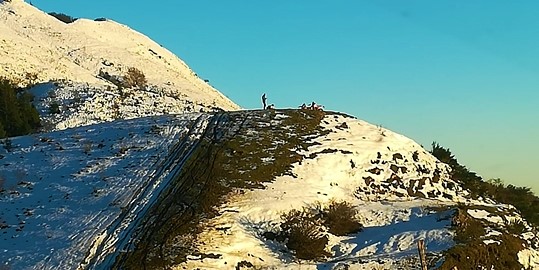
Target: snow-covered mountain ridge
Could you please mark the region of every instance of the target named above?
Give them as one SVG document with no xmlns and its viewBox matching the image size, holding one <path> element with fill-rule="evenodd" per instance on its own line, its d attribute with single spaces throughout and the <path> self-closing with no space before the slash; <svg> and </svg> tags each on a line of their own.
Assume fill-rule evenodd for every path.
<svg viewBox="0 0 539 270">
<path fill-rule="evenodd" d="M 467 247 L 461 239 L 473 233 L 479 249 L 493 252 L 475 265 L 488 267 L 490 255 L 514 262 L 507 269 L 533 269 L 538 267 L 537 235 L 512 207 L 487 200 L 472 200 L 458 183 L 449 178 L 449 168 L 410 139 L 377 126 L 340 114 L 307 110 L 263 110 L 162 116 L 110 122 L 60 131 L 13 138 L 10 146 L 0 149 L 0 177 L 3 181 L 3 190 L 0 195 L 1 242 L 0 259 L 12 269 L 109 269 L 152 269 L 173 267 L 179 269 L 232 269 L 249 267 L 275 269 L 419 269 L 416 246 L 418 240 L 425 239 L 430 268 L 451 269 L 444 262 L 450 250 Z M 343 236 L 333 235 L 321 227 L 328 240 L 326 247 L 329 256 L 321 260 L 298 260 L 283 240 L 266 238 L 268 234 L 279 234 L 282 214 L 295 209 L 316 209 L 316 204 L 327 205 L 333 201 L 347 201 L 357 210 L 356 216 L 364 227 L 362 231 Z M 509 233 L 507 227 L 522 221 L 523 229 Z M 469 228 L 485 228 L 482 232 L 470 232 Z"/>
<path fill-rule="evenodd" d="M 515 207 L 486 198 L 476 198 L 456 179 L 451 178 L 451 169 L 409 138 L 343 114 L 310 110 L 274 110 L 232 111 L 239 107 L 203 81 L 177 57 L 143 35 L 110 20 L 93 21 L 82 19 L 66 24 L 20 0 L 0 1 L 0 76 L 31 87 L 45 132 L 0 141 L 0 269 L 369 269 L 419 269 L 417 242 L 425 240 L 428 269 L 539 269 L 539 241 L 535 227 L 524 219 Z M 333 206 L 339 220 L 350 219 L 362 229 L 337 234 L 327 219 Z M 147 84 L 126 85 L 132 68 L 140 69 Z M 292 226 L 304 234 L 300 240 L 283 225 L 293 221 Z M 290 212 L 312 223 L 290 219 Z M 317 255 L 308 259 L 303 254 Z"/>
<path fill-rule="evenodd" d="M 67 24 L 47 14 L 20 0 L 0 1 L 0 66 L 0 76 L 25 85 L 29 83 L 38 84 L 39 89 L 37 97 L 44 111 L 49 112 L 52 107 L 64 112 L 61 118 L 54 116 L 46 117 L 48 129 L 61 129 L 105 121 L 168 113 L 208 111 L 216 109 L 233 110 L 239 107 L 197 75 L 179 58 L 147 37 L 127 27 L 111 20 L 97 21 L 82 19 Z M 137 68 L 143 73 L 147 81 L 147 86 L 134 89 L 119 89 L 115 83 L 126 75 L 130 68 Z M 99 108 L 103 108 L 109 112 L 99 112 Z M 110 114 L 111 110 L 116 110 L 116 114 Z"/>
</svg>

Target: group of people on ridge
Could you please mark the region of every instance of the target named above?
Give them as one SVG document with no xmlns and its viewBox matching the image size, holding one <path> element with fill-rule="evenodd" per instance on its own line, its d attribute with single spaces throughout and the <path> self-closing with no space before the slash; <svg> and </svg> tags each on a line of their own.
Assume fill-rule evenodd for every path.
<svg viewBox="0 0 539 270">
<path fill-rule="evenodd" d="M 324 108 L 324 106 L 322 105 L 317 104 L 314 101 L 308 106 L 304 103 L 298 107 L 301 109 L 306 109 L 322 111 Z"/>
<path fill-rule="evenodd" d="M 325 108 L 323 107 L 325 106 L 317 104 L 313 101 L 309 106 L 304 103 L 297 108 L 304 109 L 317 110 L 321 111 Z M 262 100 L 263 108 L 264 110 L 269 109 L 275 109 L 275 108 L 274 104 L 271 104 L 267 105 L 267 97 L 265 93 L 262 96 Z"/>
</svg>

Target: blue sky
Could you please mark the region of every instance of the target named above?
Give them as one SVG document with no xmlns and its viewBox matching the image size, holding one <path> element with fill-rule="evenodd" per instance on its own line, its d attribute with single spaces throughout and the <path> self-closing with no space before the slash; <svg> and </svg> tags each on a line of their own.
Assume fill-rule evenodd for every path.
<svg viewBox="0 0 539 270">
<path fill-rule="evenodd" d="M 188 1 L 114 1 L 32 0 L 32 4 L 47 12 L 53 11 L 84 18 L 106 17 L 127 25 L 147 35 L 179 56 L 202 77 L 241 106 L 247 108 L 260 108 L 260 96 L 264 91 L 277 107 L 293 107 L 312 101 L 325 105 L 326 109 L 346 112 L 374 124 L 378 124 L 405 135 L 428 147 L 433 140 L 450 149 L 462 163 L 486 178 L 502 178 L 505 182 L 530 187 L 539 192 L 539 180 L 534 169 L 539 161 L 539 1 L 486 1 L 424 0 L 396 1 L 388 0 L 296 1 L 284 0 L 262 1 L 210 1 L 206 0 Z"/>
</svg>

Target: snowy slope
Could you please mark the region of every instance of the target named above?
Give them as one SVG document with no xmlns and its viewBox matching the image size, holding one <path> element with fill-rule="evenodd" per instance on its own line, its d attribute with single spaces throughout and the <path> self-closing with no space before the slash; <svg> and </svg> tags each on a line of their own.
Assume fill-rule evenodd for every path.
<svg viewBox="0 0 539 270">
<path fill-rule="evenodd" d="M 201 269 L 238 269 L 244 267 L 276 269 L 418 269 L 417 242 L 424 238 L 431 268 L 442 267 L 449 250 L 465 246 L 459 238 L 466 226 L 484 229 L 484 233 L 474 235 L 474 248 L 517 260 L 518 269 L 539 269 L 539 239 L 537 233 L 511 205 L 499 204 L 487 198 L 475 200 L 450 175 L 450 167 L 440 162 L 411 139 L 358 119 L 338 113 L 295 110 L 236 111 L 239 107 L 200 78 L 180 59 L 145 36 L 112 20 L 96 21 L 80 19 L 68 25 L 20 0 L 0 1 L 0 75 L 31 87 L 44 126 L 42 131 L 53 131 L 2 141 L 0 145 L 0 269 L 108 269 L 114 267 Z M 332 235 L 327 227 L 320 230 L 328 238 L 327 257 L 318 261 L 300 260 L 284 241 L 266 237 L 268 232 L 278 236 L 283 212 L 327 206 L 336 200 L 351 203 L 364 230 L 343 236 Z M 117 84 L 131 67 L 141 69 L 148 82 L 148 86 L 127 88 Z M 488 260 L 476 263 L 476 267 L 487 269 Z M 506 247 L 512 248 L 510 255 L 499 251 Z"/>
<path fill-rule="evenodd" d="M 264 189 L 249 190 L 232 196 L 220 209 L 220 215 L 208 221 L 200 238 L 200 253 L 213 255 L 209 257 L 191 256 L 187 262 L 179 265 L 177 269 L 229 269 L 247 262 L 256 267 L 281 269 L 417 269 L 417 241 L 424 239 L 431 259 L 440 260 L 442 252 L 454 246 L 454 231 L 451 227 L 454 210 L 449 210 L 459 204 L 497 209 L 500 214 L 479 210 L 468 210 L 472 217 L 485 220 L 489 224 L 484 243 L 497 245 L 498 240 L 491 240 L 489 236 L 500 235 L 499 229 L 521 218 L 510 205 L 501 205 L 491 202 L 471 200 L 459 184 L 449 178 L 449 167 L 439 161 L 415 142 L 403 136 L 366 122 L 341 115 L 327 114 L 322 122 L 322 127 L 332 132 L 306 140 L 313 140 L 314 145 L 302 153 L 306 158 L 293 166 L 291 173 L 277 177 L 273 182 L 266 184 Z M 325 262 L 298 261 L 282 242 L 265 238 L 264 234 L 268 232 L 278 233 L 282 214 L 295 209 L 307 208 L 340 200 L 352 203 L 358 211 L 357 216 L 365 228 L 362 232 L 346 236 L 329 235 L 329 244 L 327 250 L 333 255 Z M 526 267 L 539 268 L 538 238 L 536 234 L 530 232 L 519 235 L 529 248 L 518 253 L 519 260 Z M 284 125 L 283 119 L 290 117 L 285 113 L 278 113 L 272 119 L 271 125 Z M 254 138 L 261 137 L 255 130 L 249 132 Z"/>
<path fill-rule="evenodd" d="M 202 234 L 203 252 L 222 255 L 219 259 L 193 259 L 178 267 L 213 269 L 220 269 L 228 265 L 235 265 L 247 257 L 254 265 L 296 269 L 330 269 L 341 261 L 363 259 L 362 267 L 381 264 L 382 269 L 390 269 L 398 258 L 416 255 L 416 244 L 419 239 L 428 239 L 426 244 L 429 251 L 442 251 L 454 245 L 449 227 L 451 212 L 431 213 L 427 207 L 450 205 L 465 201 L 466 193 L 448 177 L 448 167 L 438 161 L 415 142 L 403 136 L 365 122 L 340 115 L 328 115 L 324 120 L 323 128 L 333 131 L 314 140 L 318 143 L 302 154 L 313 157 L 293 166 L 292 175 L 285 175 L 266 185 L 265 189 L 253 190 L 236 196 L 227 204 L 222 207 L 222 215 L 208 222 L 207 230 Z M 296 262 L 291 254 L 278 252 L 285 247 L 273 241 L 265 240 L 261 235 L 267 231 L 277 231 L 281 213 L 319 203 L 326 204 L 332 200 L 344 200 L 358 207 L 360 220 L 368 229 L 355 235 L 342 237 L 331 236 L 329 249 L 334 253 L 333 262 L 316 263 Z M 416 161 L 411 157 L 417 152 Z M 324 151 L 332 148 L 338 151 Z M 440 173 L 434 178 L 436 170 Z M 446 187 L 451 183 L 452 188 Z"/>
<path fill-rule="evenodd" d="M 143 71 L 148 83 L 147 89 L 137 89 L 137 93 L 143 101 L 162 104 L 169 104 L 169 109 L 165 110 L 149 106 L 138 109 L 140 113 L 133 115 L 117 115 L 121 119 L 139 116 L 190 111 L 207 111 L 217 107 L 226 110 L 240 109 L 239 107 L 199 77 L 179 58 L 147 37 L 127 27 L 111 20 L 99 21 L 80 19 L 70 24 L 66 24 L 20 0 L 14 0 L 10 2 L 0 2 L 0 66 L 0 76 L 19 81 L 24 85 L 31 83 L 39 83 L 41 89 L 39 99 L 42 106 L 48 108 L 53 101 L 62 105 L 72 104 L 77 106 L 80 116 L 90 113 L 93 108 L 102 106 L 98 101 L 101 99 L 121 109 L 139 105 L 138 103 L 120 98 L 120 91 L 103 74 L 121 78 L 131 66 Z M 75 115 L 66 114 L 63 122 L 53 118 L 47 120 L 51 122 L 50 129 L 60 129 L 110 120 L 110 116 L 95 117 L 89 120 Z M 77 97 L 77 104 L 73 104 L 73 97 Z"/>
<path fill-rule="evenodd" d="M 121 239 L 128 237 L 132 228 L 181 166 L 182 156 L 186 156 L 195 146 L 207 123 L 208 115 L 188 114 L 181 116 L 163 116 L 102 124 L 56 132 L 16 138 L 12 139 L 13 149 L 8 153 L 3 147 L 0 153 L 2 168 L 0 172 L 3 190 L 0 196 L 1 249 L 0 256 L 2 263 L 16 269 L 38 268 L 43 269 L 70 269 L 90 263 L 99 263 L 108 255 L 121 249 Z"/>
<path fill-rule="evenodd" d="M 223 204 L 216 205 L 217 215 L 201 219 L 202 231 L 193 238 L 185 237 L 196 249 L 174 268 L 181 269 L 233 269 L 243 262 L 271 269 L 417 269 L 417 240 L 425 239 L 430 261 L 439 261 L 443 252 L 455 245 L 452 225 L 457 205 L 467 205 L 469 216 L 488 224 L 483 240 L 486 245 L 497 245 L 504 225 L 522 219 L 512 206 L 471 200 L 459 184 L 449 178 L 448 166 L 438 161 L 414 141 L 383 128 L 340 114 L 326 113 L 321 120 L 318 133 L 306 132 L 297 143 L 307 143 L 308 147 L 288 149 L 304 158 L 291 162 L 291 170 L 263 183 L 262 188 L 242 188 L 228 195 Z M 0 262 L 13 269 L 39 268 L 44 269 L 108 269 L 119 255 L 131 253 L 145 239 L 138 236 L 162 230 L 164 225 L 174 229 L 177 224 L 146 222 L 160 219 L 151 208 L 159 210 L 164 196 L 174 189 L 183 204 L 191 204 L 177 187 L 190 188 L 181 182 L 209 169 L 205 161 L 216 162 L 208 154 L 208 143 L 212 142 L 227 159 L 225 167 L 248 162 L 245 167 L 230 167 L 236 178 L 265 166 L 271 167 L 281 160 L 279 148 L 286 136 L 296 141 L 295 133 L 310 123 L 303 120 L 313 116 L 309 111 L 286 110 L 282 111 L 243 111 L 226 113 L 152 117 L 118 121 L 12 139 L 11 146 L 0 148 L 0 177 L 3 189 L 0 193 Z M 357 210 L 357 217 L 365 228 L 360 232 L 344 236 L 329 235 L 328 258 L 319 262 L 296 259 L 285 243 L 264 238 L 264 232 L 278 232 L 282 213 L 319 204 L 326 205 L 332 200 L 347 201 Z M 532 269 L 539 267 L 538 237 L 536 233 L 529 231 L 516 236 L 524 240 L 522 250 L 515 255 L 523 265 Z M 207 180 L 227 184 L 224 179 L 210 173 Z M 238 138 L 246 139 L 236 150 L 229 149 Z M 173 237 L 168 244 L 182 246 L 182 239 Z M 197 194 L 204 200 L 204 194 Z"/>
</svg>

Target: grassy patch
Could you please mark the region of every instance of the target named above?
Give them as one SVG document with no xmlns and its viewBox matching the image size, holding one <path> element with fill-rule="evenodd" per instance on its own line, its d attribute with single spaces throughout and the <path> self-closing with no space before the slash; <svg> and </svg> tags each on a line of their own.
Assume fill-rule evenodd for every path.
<svg viewBox="0 0 539 270">
<path fill-rule="evenodd" d="M 150 211 L 137 230 L 132 240 L 135 247 L 117 258 L 114 268 L 131 269 L 161 269 L 186 261 L 186 256 L 197 253 L 197 236 L 203 228 L 199 224 L 217 215 L 217 207 L 223 203 L 229 193 L 237 189 L 256 188 L 264 188 L 263 183 L 272 181 L 279 175 L 291 174 L 292 163 L 301 162 L 304 156 L 297 152 L 303 150 L 314 144 L 310 139 L 326 133 L 319 125 L 325 113 L 320 111 L 300 110 L 255 111 L 223 112 L 214 116 L 199 145 L 184 164 L 181 171 Z"/>
</svg>

